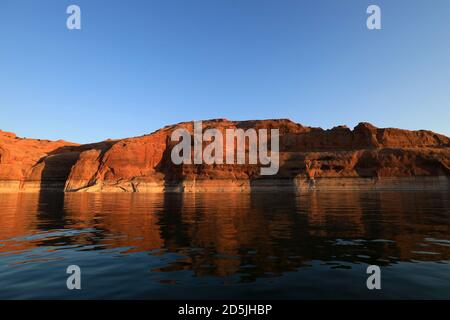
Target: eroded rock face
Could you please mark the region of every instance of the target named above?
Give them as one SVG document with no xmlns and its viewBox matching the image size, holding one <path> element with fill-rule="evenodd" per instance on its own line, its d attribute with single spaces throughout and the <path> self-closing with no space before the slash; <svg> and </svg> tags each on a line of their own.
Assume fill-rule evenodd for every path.
<svg viewBox="0 0 450 320">
<path fill-rule="evenodd" d="M 280 162 L 278 174 L 271 176 L 260 176 L 260 165 L 205 165 L 174 165 L 170 159 L 171 150 L 178 142 L 171 141 L 171 133 L 178 128 L 184 128 L 193 133 L 193 122 L 187 122 L 165 127 L 151 134 L 132 138 L 82 145 L 61 141 L 50 141 L 18 138 L 13 134 L 0 131 L 0 191 L 29 191 L 52 190 L 75 192 L 176 192 L 238 191 L 242 192 L 278 188 L 302 189 L 317 188 L 329 189 L 338 188 L 429 188 L 448 189 L 450 173 L 450 138 L 428 131 L 411 131 L 391 128 L 381 129 L 367 123 L 361 123 L 352 130 L 342 125 L 329 130 L 302 126 L 289 120 L 233 121 L 218 119 L 203 122 L 203 129 L 216 128 L 224 133 L 226 129 L 280 129 Z"/>
</svg>

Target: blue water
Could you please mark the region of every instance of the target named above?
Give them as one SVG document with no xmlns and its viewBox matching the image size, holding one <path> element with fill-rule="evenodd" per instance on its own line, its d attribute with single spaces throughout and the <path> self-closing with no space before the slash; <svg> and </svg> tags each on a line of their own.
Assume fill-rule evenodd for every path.
<svg viewBox="0 0 450 320">
<path fill-rule="evenodd" d="M 450 299 L 450 192 L 312 192 L 296 194 L 283 193 L 225 194 L 0 194 L 0 299 L 229 299 L 270 298 L 275 299 Z M 68 290 L 66 269 L 70 264 L 81 267 L 81 290 Z M 381 269 L 381 290 L 367 290 L 368 265 L 378 265 Z"/>
</svg>

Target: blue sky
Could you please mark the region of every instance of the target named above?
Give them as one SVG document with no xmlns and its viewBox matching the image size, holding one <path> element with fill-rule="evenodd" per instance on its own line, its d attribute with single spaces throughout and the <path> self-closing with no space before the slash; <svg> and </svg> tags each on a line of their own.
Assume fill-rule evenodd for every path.
<svg viewBox="0 0 450 320">
<path fill-rule="evenodd" d="M 145 134 L 168 124 L 197 119 L 224 118 L 236 120 L 276 118 L 289 118 L 302 124 L 327 128 L 342 124 L 352 127 L 363 120 L 380 127 L 397 127 L 409 129 L 429 129 L 450 136 L 450 0 L 370 0 L 310 0 L 131 0 L 127 1 L 87 0 L 45 0 L 39 1 L 1 0 L 0 8 L 0 129 L 16 132 L 19 136 L 87 142 Z M 382 30 L 370 31 L 366 28 L 366 9 L 369 4 L 378 4 L 382 11 Z M 82 30 L 66 29 L 66 7 L 71 4 L 80 5 L 82 14 Z"/>
</svg>

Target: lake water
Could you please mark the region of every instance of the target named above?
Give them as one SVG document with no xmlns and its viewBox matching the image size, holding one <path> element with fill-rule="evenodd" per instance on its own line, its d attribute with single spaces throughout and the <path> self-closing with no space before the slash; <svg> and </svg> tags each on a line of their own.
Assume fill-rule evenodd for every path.
<svg viewBox="0 0 450 320">
<path fill-rule="evenodd" d="M 254 299 L 258 298 L 283 299 L 406 299 L 413 298 L 450 299 L 450 192 L 315 192 L 295 194 L 278 193 L 226 194 L 0 194 L 0 299 L 91 299 L 95 298 L 194 299 Z M 66 286 L 66 267 L 77 264 L 81 269 L 81 290 L 68 290 Z M 378 265 L 381 269 L 381 290 L 367 290 L 368 265 Z"/>
</svg>

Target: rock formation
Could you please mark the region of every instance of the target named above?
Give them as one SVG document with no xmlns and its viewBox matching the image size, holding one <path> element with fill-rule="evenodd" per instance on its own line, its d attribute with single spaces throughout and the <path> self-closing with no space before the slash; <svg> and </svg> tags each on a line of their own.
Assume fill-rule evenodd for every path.
<svg viewBox="0 0 450 320">
<path fill-rule="evenodd" d="M 187 122 L 168 126 L 144 136 L 81 145 L 64 141 L 53 141 L 19 138 L 14 134 L 0 131 L 0 192 L 30 192 L 47 191 L 86 192 L 241 192 L 282 189 L 300 190 L 319 189 L 429 189 L 450 190 L 450 138 L 428 131 L 412 131 L 390 128 L 378 128 L 368 123 L 360 123 L 352 130 L 342 125 L 329 130 L 303 126 L 288 120 L 234 121 L 217 119 L 203 122 L 203 129 L 214 128 L 224 131 L 229 128 L 280 129 L 279 172 L 272 176 L 260 176 L 260 165 L 215 164 L 211 165 L 174 165 L 171 160 L 171 150 L 177 142 L 171 141 L 171 133 L 178 128 L 184 128 L 193 133 L 193 122 Z"/>
</svg>

